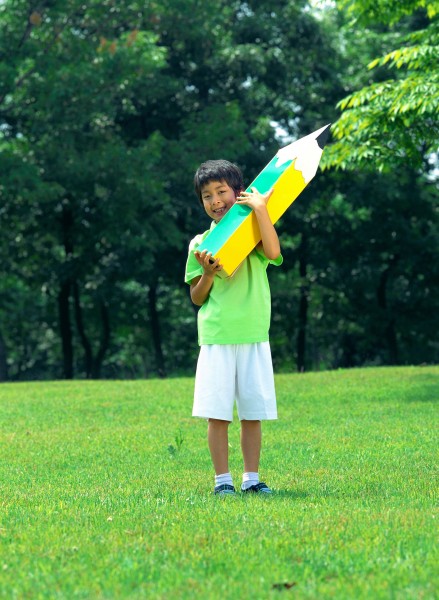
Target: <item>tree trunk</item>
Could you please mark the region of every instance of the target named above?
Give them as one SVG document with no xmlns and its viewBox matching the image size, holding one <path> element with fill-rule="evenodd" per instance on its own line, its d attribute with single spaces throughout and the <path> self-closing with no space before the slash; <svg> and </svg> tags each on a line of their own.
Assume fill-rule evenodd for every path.
<svg viewBox="0 0 439 600">
<path fill-rule="evenodd" d="M 89 379 L 92 377 L 93 363 L 92 350 L 90 342 L 85 332 L 82 314 L 82 308 L 80 303 L 79 286 L 76 280 L 73 285 L 73 291 L 76 325 L 81 342 L 84 349 L 86 378 Z"/>
<path fill-rule="evenodd" d="M 73 353 L 72 332 L 70 318 L 69 302 L 70 294 L 70 282 L 64 282 L 61 287 L 58 297 L 60 331 L 62 343 L 63 361 L 63 377 L 66 379 L 73 379 Z"/>
<path fill-rule="evenodd" d="M 95 359 L 93 356 L 93 350 L 89 339 L 86 334 L 83 319 L 83 315 L 80 300 L 79 286 L 76 281 L 73 285 L 73 291 L 75 307 L 75 315 L 77 328 L 85 354 L 85 371 L 87 379 L 99 379 L 101 375 L 101 369 L 104 357 L 109 347 L 110 339 L 110 327 L 109 312 L 105 302 L 101 301 L 100 305 L 100 309 L 102 324 L 102 336 L 100 346 Z"/>
<path fill-rule="evenodd" d="M 102 327 L 103 328 L 101 342 L 99 350 L 95 360 L 93 361 L 92 376 L 95 379 L 99 379 L 101 376 L 101 369 L 104 357 L 109 347 L 110 341 L 110 326 L 109 311 L 107 306 L 104 301 L 101 301 L 100 306 L 101 311 Z"/>
<path fill-rule="evenodd" d="M 384 335 L 388 352 L 389 360 L 389 364 L 399 364 L 399 356 L 395 323 L 395 319 L 390 313 L 387 300 L 387 286 L 390 273 L 399 259 L 396 255 L 390 265 L 387 266 L 381 274 L 377 291 L 377 299 L 379 308 L 385 312 L 385 319 L 387 322 L 384 331 Z"/>
<path fill-rule="evenodd" d="M 58 296 L 59 319 L 62 344 L 63 360 L 63 374 L 65 379 L 73 379 L 73 345 L 72 330 L 70 316 L 70 307 L 71 279 L 71 275 L 66 275 L 61 281 L 60 290 Z M 61 233 L 66 259 L 67 260 L 72 257 L 73 253 L 72 232 L 73 220 L 73 215 L 71 210 L 68 205 L 64 205 L 61 216 Z"/>
<path fill-rule="evenodd" d="M 8 376 L 7 355 L 7 350 L 5 341 L 0 331 L 0 382 L 4 382 L 8 380 Z"/>
<path fill-rule="evenodd" d="M 341 354 L 340 359 L 336 361 L 336 368 L 351 368 L 355 366 L 356 345 L 353 336 L 348 333 L 343 333 L 341 336 L 340 346 Z"/>
<path fill-rule="evenodd" d="M 308 308 L 308 295 L 309 291 L 307 279 L 307 246 L 305 234 L 302 234 L 301 244 L 299 248 L 299 273 L 301 278 L 301 282 L 299 306 L 299 328 L 297 338 L 297 370 L 302 373 L 305 369 L 306 343 L 306 335 Z"/>
<path fill-rule="evenodd" d="M 157 282 L 155 282 L 150 285 L 148 293 L 149 313 L 153 343 L 155 353 L 156 367 L 157 374 L 162 378 L 166 377 L 166 372 L 162 347 L 161 335 L 159 317 L 157 309 Z"/>
</svg>

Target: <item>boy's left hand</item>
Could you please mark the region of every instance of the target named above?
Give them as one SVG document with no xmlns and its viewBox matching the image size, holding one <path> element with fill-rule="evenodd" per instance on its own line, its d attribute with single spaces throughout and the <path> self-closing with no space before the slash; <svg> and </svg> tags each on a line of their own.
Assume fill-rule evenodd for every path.
<svg viewBox="0 0 439 600">
<path fill-rule="evenodd" d="M 244 205 L 248 206 L 254 210 L 256 210 L 261 207 L 265 207 L 267 203 L 273 192 L 273 188 L 264 194 L 261 194 L 255 187 L 251 187 L 251 192 L 242 191 L 236 199 L 236 204 L 240 205 Z"/>
</svg>

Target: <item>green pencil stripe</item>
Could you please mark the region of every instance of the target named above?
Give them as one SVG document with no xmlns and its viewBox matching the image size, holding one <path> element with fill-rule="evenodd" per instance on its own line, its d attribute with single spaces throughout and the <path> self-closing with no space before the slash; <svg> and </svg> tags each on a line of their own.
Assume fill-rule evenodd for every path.
<svg viewBox="0 0 439 600">
<path fill-rule="evenodd" d="M 246 191 L 251 191 L 251 187 L 256 187 L 260 193 L 266 193 L 272 187 L 287 168 L 292 164 L 292 160 L 287 161 L 278 167 L 274 167 L 279 157 L 275 156 L 267 165 L 258 175 L 254 181 L 250 185 Z"/>
</svg>

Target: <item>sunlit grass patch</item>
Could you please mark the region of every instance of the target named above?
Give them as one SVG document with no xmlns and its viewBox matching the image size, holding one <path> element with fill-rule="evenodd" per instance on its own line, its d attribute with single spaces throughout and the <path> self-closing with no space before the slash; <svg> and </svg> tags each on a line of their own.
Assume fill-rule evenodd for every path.
<svg viewBox="0 0 439 600">
<path fill-rule="evenodd" d="M 437 587 L 437 402 L 439 395 L 439 367 L 383 368 L 277 376 L 280 420 L 264 424 L 261 476 L 275 491 L 272 498 L 244 495 L 223 499 L 212 497 L 213 475 L 207 448 L 205 421 L 191 418 L 193 379 L 119 382 L 67 382 L 11 384 L 0 386 L 1 484 L 0 515 L 0 596 L 7 598 L 131 598 L 168 597 L 191 598 L 274 597 L 288 593 L 300 598 L 434 598 Z M 235 420 L 230 429 L 230 468 L 238 485 L 243 467 L 239 446 L 239 425 Z"/>
</svg>

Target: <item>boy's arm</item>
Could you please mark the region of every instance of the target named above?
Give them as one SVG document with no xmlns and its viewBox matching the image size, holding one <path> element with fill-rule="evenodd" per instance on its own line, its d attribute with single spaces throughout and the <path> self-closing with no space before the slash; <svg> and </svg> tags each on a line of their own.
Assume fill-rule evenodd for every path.
<svg viewBox="0 0 439 600">
<path fill-rule="evenodd" d="M 198 306 L 202 306 L 208 297 L 213 284 L 216 273 L 220 271 L 223 268 L 218 259 L 210 263 L 212 254 L 205 251 L 201 252 L 195 251 L 194 255 L 196 259 L 203 268 L 203 274 L 201 277 L 197 277 L 192 280 L 190 287 L 190 293 L 193 303 Z"/>
<path fill-rule="evenodd" d="M 242 192 L 237 198 L 236 204 L 246 205 L 253 209 L 257 219 L 261 235 L 261 239 L 264 253 L 269 260 L 274 260 L 278 258 L 280 254 L 280 245 L 277 233 L 270 219 L 267 207 L 267 203 L 274 189 L 269 190 L 266 194 L 260 194 L 256 188 L 252 186 L 252 192 Z"/>
</svg>

